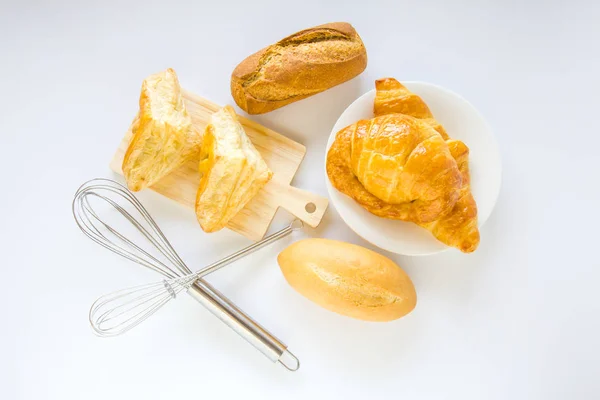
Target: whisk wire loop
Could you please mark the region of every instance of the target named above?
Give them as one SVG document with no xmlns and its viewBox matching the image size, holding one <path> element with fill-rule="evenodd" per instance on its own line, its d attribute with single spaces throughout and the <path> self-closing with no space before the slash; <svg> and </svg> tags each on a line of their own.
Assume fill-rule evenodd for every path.
<svg viewBox="0 0 600 400">
<path fill-rule="evenodd" d="M 187 275 L 192 272 L 179 256 L 161 230 L 146 210 L 133 194 L 123 186 L 111 180 L 98 178 L 86 183 L 79 188 L 75 196 L 72 207 L 75 220 L 82 231 L 95 242 L 112 251 L 128 259 L 170 278 Z M 146 239 L 162 256 L 165 260 L 161 260 L 124 235 L 116 228 L 100 217 L 90 202 L 90 198 L 95 198 L 103 201 L 114 209 Z M 135 211 L 146 224 L 143 224 L 115 200 L 123 200 L 132 205 Z M 115 199 L 108 197 L 112 195 Z"/>
</svg>

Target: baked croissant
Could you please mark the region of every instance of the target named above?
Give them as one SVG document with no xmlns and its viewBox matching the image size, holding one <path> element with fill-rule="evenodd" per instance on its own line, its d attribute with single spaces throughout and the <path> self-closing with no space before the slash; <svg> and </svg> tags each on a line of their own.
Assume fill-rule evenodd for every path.
<svg viewBox="0 0 600 400">
<path fill-rule="evenodd" d="M 421 223 L 431 222 L 450 211 L 456 203 L 462 183 L 461 175 L 456 162 L 442 136 L 427 123 L 411 116 L 400 114 L 391 114 L 367 120 L 362 120 L 339 131 L 327 155 L 326 170 L 332 185 L 338 190 L 352 198 L 371 213 L 381 217 Z"/>
<path fill-rule="evenodd" d="M 272 173 L 259 153 L 246 135 L 244 129 L 237 119 L 235 112 L 231 106 L 226 106 L 212 115 L 204 134 L 199 167 L 201 177 L 196 199 L 195 208 L 197 218 L 203 230 L 207 232 L 212 232 L 222 229 L 272 177 Z"/>
<path fill-rule="evenodd" d="M 464 252 L 473 252 L 478 246 L 480 239 L 477 218 L 477 207 L 470 188 L 470 179 L 468 159 L 469 155 L 469 149 L 463 142 L 449 138 L 443 126 L 436 121 L 428 107 L 420 97 L 410 91 L 395 79 L 391 78 L 376 80 L 376 95 L 374 105 L 374 111 L 377 116 L 395 113 L 401 113 L 418 118 L 430 125 L 443 136 L 453 157 L 456 161 L 460 171 L 462 179 L 457 202 L 451 210 L 433 221 L 418 223 L 423 227 L 429 230 L 440 241 L 450 246 L 455 247 Z"/>
<path fill-rule="evenodd" d="M 164 71 L 150 76 L 144 80 L 139 102 L 140 110 L 132 125 L 132 138 L 124 157 L 122 168 L 128 187 L 133 191 L 138 191 L 152 185 L 166 175 L 199 153 L 201 144 L 201 135 L 193 129 L 191 119 L 185 107 L 181 94 L 181 90 L 177 76 L 173 69 L 168 69 Z"/>
</svg>

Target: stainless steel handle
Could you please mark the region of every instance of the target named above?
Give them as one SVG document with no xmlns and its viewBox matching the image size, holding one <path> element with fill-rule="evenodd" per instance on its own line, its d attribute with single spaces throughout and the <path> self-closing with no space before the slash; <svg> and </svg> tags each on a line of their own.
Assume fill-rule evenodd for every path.
<svg viewBox="0 0 600 400">
<path fill-rule="evenodd" d="M 273 362 L 279 362 L 289 370 L 296 371 L 300 365 L 299 360 L 292 353 L 287 350 L 287 346 L 241 310 L 225 296 L 203 279 L 197 279 L 188 290 L 188 294 L 209 310 L 213 314 Z M 288 235 L 295 230 L 301 229 L 303 225 L 301 221 L 295 220 L 287 227 L 215 263 L 210 265 L 195 273 L 198 278 L 217 270 L 271 243 Z"/>
<path fill-rule="evenodd" d="M 292 353 L 287 350 L 287 346 L 241 310 L 232 302 L 221 293 L 205 281 L 198 278 L 188 291 L 188 294 L 200 303 L 213 314 L 273 362 L 280 362 L 283 366 L 292 371 L 297 370 L 300 366 L 299 361 Z"/>
</svg>

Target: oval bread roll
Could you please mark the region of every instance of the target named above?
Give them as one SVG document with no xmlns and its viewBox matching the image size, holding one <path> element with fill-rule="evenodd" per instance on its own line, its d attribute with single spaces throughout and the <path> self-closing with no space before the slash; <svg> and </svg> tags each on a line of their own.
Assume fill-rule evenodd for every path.
<svg viewBox="0 0 600 400">
<path fill-rule="evenodd" d="M 272 45 L 265 48 L 243 60 L 234 70 L 231 77 L 231 93 L 238 106 L 250 114 L 259 114 L 268 112 L 318 93 L 351 79 L 358 75 L 366 68 L 367 62 L 366 50 L 358 34 L 350 24 L 342 22 L 326 24 L 304 30 L 289 36 Z"/>
<path fill-rule="evenodd" d="M 416 293 L 412 282 L 406 273 L 391 260 L 379 254 L 360 246 L 333 240 L 313 238 L 299 241 L 291 245 L 278 255 L 278 262 L 285 278 L 294 289 L 310 300 L 327 309 L 346 316 L 369 321 L 389 321 L 397 319 L 411 312 L 416 304 Z"/>
</svg>

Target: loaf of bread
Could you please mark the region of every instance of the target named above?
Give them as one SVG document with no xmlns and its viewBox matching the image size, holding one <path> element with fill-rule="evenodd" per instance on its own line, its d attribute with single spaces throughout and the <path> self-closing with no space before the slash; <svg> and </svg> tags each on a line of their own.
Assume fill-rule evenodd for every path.
<svg viewBox="0 0 600 400">
<path fill-rule="evenodd" d="M 278 263 L 286 280 L 297 291 L 308 299 L 329 310 L 346 316 L 369 321 L 389 321 L 397 319 L 411 312 L 416 304 L 416 294 L 414 286 L 407 274 L 391 260 L 379 254 L 360 246 L 333 240 L 313 238 L 302 240 L 291 245 L 278 255 Z"/>
<path fill-rule="evenodd" d="M 250 56 L 240 63 L 232 73 L 231 82 L 232 95 L 238 106 L 250 114 L 259 114 L 268 112 L 318 93 L 349 80 L 361 73 L 367 66 L 367 54 L 361 39 L 353 27 L 349 23 L 339 22 L 326 24 L 298 32 Z"/>
</svg>

